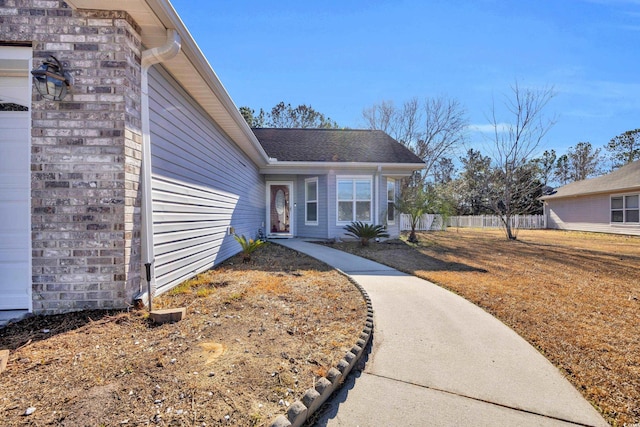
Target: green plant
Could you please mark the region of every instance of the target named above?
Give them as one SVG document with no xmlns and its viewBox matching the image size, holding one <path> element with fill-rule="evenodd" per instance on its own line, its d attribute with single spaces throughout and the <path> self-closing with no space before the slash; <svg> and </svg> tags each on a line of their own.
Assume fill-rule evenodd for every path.
<svg viewBox="0 0 640 427">
<path fill-rule="evenodd" d="M 360 239 L 361 246 L 368 246 L 370 239 L 385 237 L 389 237 L 389 235 L 385 229 L 383 225 L 377 225 L 369 224 L 359 221 L 355 221 L 343 228 L 348 232 L 344 234 Z"/>
<path fill-rule="evenodd" d="M 251 254 L 266 242 L 258 239 L 248 239 L 243 235 L 239 236 L 235 233 L 234 235 L 235 240 L 240 244 L 242 248 L 243 262 L 249 262 L 251 258 Z"/>
</svg>

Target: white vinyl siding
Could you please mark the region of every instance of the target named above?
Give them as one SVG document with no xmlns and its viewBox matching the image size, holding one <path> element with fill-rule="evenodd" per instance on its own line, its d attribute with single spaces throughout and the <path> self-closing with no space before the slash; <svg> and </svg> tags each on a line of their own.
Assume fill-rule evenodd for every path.
<svg viewBox="0 0 640 427">
<path fill-rule="evenodd" d="M 237 233 L 253 238 L 264 221 L 264 181 L 255 165 L 215 123 L 172 79 L 165 71 L 156 66 L 149 71 L 152 154 L 152 185 L 155 264 L 154 269 L 157 292 L 163 292 L 198 273 L 214 266 L 238 252 L 240 248 L 228 231 L 232 225 Z"/>
<path fill-rule="evenodd" d="M 318 177 L 313 178 L 305 179 L 305 225 L 318 225 Z"/>
<path fill-rule="evenodd" d="M 337 177 L 337 220 L 338 224 L 347 224 L 354 221 L 360 221 L 370 223 L 372 220 L 373 194 L 372 181 L 371 177 L 362 178 L 346 177 Z"/>
</svg>

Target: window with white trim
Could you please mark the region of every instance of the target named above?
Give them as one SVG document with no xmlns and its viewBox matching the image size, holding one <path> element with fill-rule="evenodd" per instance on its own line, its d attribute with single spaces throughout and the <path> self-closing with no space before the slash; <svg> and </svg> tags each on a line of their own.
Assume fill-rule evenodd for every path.
<svg viewBox="0 0 640 427">
<path fill-rule="evenodd" d="M 337 219 L 338 223 L 348 223 L 356 221 L 371 222 L 372 218 L 372 180 L 370 177 L 362 178 L 339 178 L 337 180 Z"/>
<path fill-rule="evenodd" d="M 387 178 L 387 221 L 390 225 L 395 223 L 395 204 L 396 184 L 395 179 Z"/>
<path fill-rule="evenodd" d="M 305 225 L 318 225 L 318 178 L 318 177 L 305 179 Z"/>
<path fill-rule="evenodd" d="M 631 195 L 611 196 L 611 222 L 614 223 L 624 224 L 628 223 L 635 224 L 640 224 L 640 195 L 636 194 Z"/>
</svg>

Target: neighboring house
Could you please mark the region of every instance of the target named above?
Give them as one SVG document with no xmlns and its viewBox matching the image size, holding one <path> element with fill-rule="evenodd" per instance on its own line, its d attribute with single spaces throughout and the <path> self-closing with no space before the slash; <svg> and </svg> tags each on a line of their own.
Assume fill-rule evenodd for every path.
<svg viewBox="0 0 640 427">
<path fill-rule="evenodd" d="M 92 308 L 127 307 L 136 297 L 144 300 L 147 287 L 145 264 L 150 267 L 152 289 L 158 294 L 236 254 L 240 249 L 231 232 L 254 237 L 261 227 L 275 236 L 338 237 L 351 209 L 350 218 L 381 222 L 393 180 L 422 167 L 419 159 L 397 158 L 390 152 L 378 158 L 357 157 L 373 151 L 361 137 L 353 138 L 354 149 L 328 141 L 338 158 L 291 159 L 276 151 L 268 154 L 246 123 L 168 0 L 31 0 L 0 2 L 0 240 L 0 311 L 53 313 Z M 53 54 L 74 78 L 69 94 L 61 101 L 44 100 L 35 90 L 30 72 Z M 375 132 L 364 132 L 402 152 L 401 145 Z M 361 135 L 355 131 L 337 131 L 336 135 Z M 342 157 L 347 151 L 356 157 Z"/>
<path fill-rule="evenodd" d="M 551 194 L 541 197 L 544 202 L 544 215 L 546 223 L 546 228 L 612 233 L 634 235 L 640 235 L 640 212 L 639 208 L 640 190 L 640 161 L 635 161 L 608 174 L 590 179 L 576 182 L 560 187 Z"/>
</svg>

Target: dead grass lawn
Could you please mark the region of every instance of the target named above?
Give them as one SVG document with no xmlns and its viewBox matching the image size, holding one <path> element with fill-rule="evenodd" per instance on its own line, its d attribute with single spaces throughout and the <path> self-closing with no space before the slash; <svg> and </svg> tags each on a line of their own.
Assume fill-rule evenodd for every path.
<svg viewBox="0 0 640 427">
<path fill-rule="evenodd" d="M 485 309 L 511 327 L 536 347 L 561 370 L 580 392 L 597 407 L 611 424 L 620 426 L 640 423 L 640 238 L 624 236 L 549 230 L 520 231 L 517 241 L 507 241 L 501 231 L 459 229 L 419 234 L 420 244 L 415 248 L 403 241 L 396 240 L 361 248 L 354 243 L 341 243 L 335 246 L 429 280 L 455 292 Z"/>
<path fill-rule="evenodd" d="M 7 370 L 0 374 L 0 426 L 140 426 L 144 425 L 181 426 L 254 426 L 267 425 L 297 399 L 345 355 L 356 342 L 366 320 L 366 305 L 360 292 L 343 276 L 310 258 L 273 244 L 259 249 L 248 264 L 241 263 L 239 256 L 156 299 L 154 308 L 187 306 L 187 317 L 179 323 L 153 326 L 142 312 L 87 312 L 28 319 L 0 330 L 0 348 L 10 348 L 11 353 Z M 23 415 L 29 406 L 36 408 L 32 415 Z"/>
</svg>

